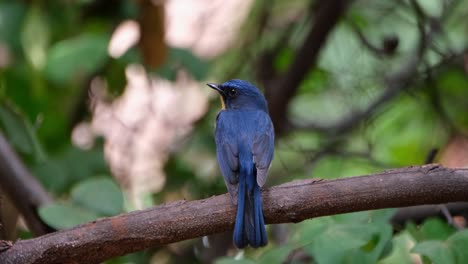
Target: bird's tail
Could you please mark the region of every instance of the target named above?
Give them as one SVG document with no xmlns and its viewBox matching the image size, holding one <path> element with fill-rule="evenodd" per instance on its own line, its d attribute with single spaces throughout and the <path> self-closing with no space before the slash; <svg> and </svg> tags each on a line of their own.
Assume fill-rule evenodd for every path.
<svg viewBox="0 0 468 264">
<path fill-rule="evenodd" d="M 237 213 L 234 231 L 234 243 L 239 248 L 243 248 L 250 244 L 251 247 L 255 248 L 263 246 L 267 244 L 267 239 L 262 208 L 261 190 L 256 181 L 256 170 L 252 160 L 252 156 L 244 158 L 240 154 L 239 159 L 241 165 L 240 167 L 238 191 L 238 204 Z"/>
</svg>

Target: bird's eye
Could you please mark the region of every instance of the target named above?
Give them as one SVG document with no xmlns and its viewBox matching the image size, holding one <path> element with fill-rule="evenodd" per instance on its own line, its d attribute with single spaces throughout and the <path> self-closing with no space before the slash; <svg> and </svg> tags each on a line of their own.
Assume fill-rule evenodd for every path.
<svg viewBox="0 0 468 264">
<path fill-rule="evenodd" d="M 237 94 L 237 90 L 235 89 L 230 89 L 228 92 L 228 96 L 231 97 L 235 97 Z"/>
</svg>

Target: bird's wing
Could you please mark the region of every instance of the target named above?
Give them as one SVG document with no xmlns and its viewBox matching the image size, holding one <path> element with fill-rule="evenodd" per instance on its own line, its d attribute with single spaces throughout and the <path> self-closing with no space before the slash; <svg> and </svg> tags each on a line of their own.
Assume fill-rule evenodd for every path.
<svg viewBox="0 0 468 264">
<path fill-rule="evenodd" d="M 264 185 L 266 181 L 267 175 L 271 162 L 273 158 L 274 148 L 274 130 L 273 125 L 269 116 L 265 113 L 261 112 L 258 117 L 257 122 L 257 126 L 256 130 L 253 144 L 252 148 L 254 163 L 256 164 L 257 174 L 257 182 L 260 187 Z"/>
<path fill-rule="evenodd" d="M 223 110 L 218 115 L 216 122 L 216 129 L 215 133 L 216 147 L 217 145 L 216 152 L 217 158 L 220 169 L 224 177 L 225 183 L 230 194 L 232 200 L 234 204 L 237 204 L 238 182 L 238 172 L 239 168 L 238 153 L 236 138 L 233 132 L 238 131 L 230 127 L 233 125 L 229 121 L 227 116 L 223 116 Z"/>
</svg>

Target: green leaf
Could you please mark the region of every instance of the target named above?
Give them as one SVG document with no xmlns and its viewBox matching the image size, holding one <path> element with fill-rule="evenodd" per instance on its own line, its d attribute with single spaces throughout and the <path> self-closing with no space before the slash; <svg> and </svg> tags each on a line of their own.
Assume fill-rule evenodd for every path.
<svg viewBox="0 0 468 264">
<path fill-rule="evenodd" d="M 392 251 L 393 253 L 394 247 L 393 240 L 391 240 L 392 236 L 391 232 L 389 238 L 384 244 L 384 246 L 380 255 L 378 258 L 379 260 L 384 259 L 391 255 Z"/>
<path fill-rule="evenodd" d="M 426 220 L 425 220 L 421 227 L 420 228 L 421 233 L 423 233 L 425 241 L 426 240 L 445 240 L 451 235 L 455 232 L 455 229 L 447 224 L 446 222 L 438 218 L 431 218 Z"/>
<path fill-rule="evenodd" d="M 408 245 L 414 244 L 414 240 L 411 236 L 407 231 L 404 231 L 392 238 L 393 249 L 388 256 L 380 260 L 378 264 L 414 264 L 410 254 Z"/>
<path fill-rule="evenodd" d="M 328 88 L 329 83 L 331 79 L 331 74 L 327 71 L 323 69 L 319 68 L 314 68 L 314 69 L 308 72 L 306 76 L 304 81 L 301 84 L 298 93 L 298 95 L 309 93 L 313 93 L 317 94 L 319 92 L 323 91 Z"/>
<path fill-rule="evenodd" d="M 121 213 L 123 209 L 123 195 L 116 183 L 108 178 L 94 178 L 81 182 L 72 189 L 71 196 L 72 200 L 81 206 L 94 211 L 101 215 L 110 216 Z"/>
<path fill-rule="evenodd" d="M 468 89 L 465 88 L 468 87 L 468 79 L 467 74 L 463 71 L 457 68 L 458 69 L 449 70 L 442 74 L 438 81 L 438 85 L 440 96 L 440 100 L 444 109 L 450 120 L 454 124 L 456 128 L 459 128 L 465 131 L 468 131 L 468 115 L 466 114 L 468 111 L 468 105 L 465 100 L 460 100 L 460 98 L 468 98 Z"/>
<path fill-rule="evenodd" d="M 330 217 L 321 217 L 308 220 L 298 224 L 298 228 L 292 239 L 294 241 L 301 245 L 311 244 L 320 234 L 326 230 L 328 226 L 333 224 L 336 222 Z"/>
<path fill-rule="evenodd" d="M 54 203 L 44 206 L 40 207 L 38 211 L 40 217 L 49 225 L 54 228 L 59 229 L 64 229 L 69 228 L 97 219 L 98 215 L 91 211 L 74 205 L 68 204 L 58 203 Z"/>
<path fill-rule="evenodd" d="M 412 252 L 417 253 L 428 258 L 435 264 L 456 264 L 454 256 L 449 248 L 446 243 L 439 241 L 425 241 L 418 244 L 412 249 Z"/>
<path fill-rule="evenodd" d="M 373 146 L 373 157 L 380 161 L 397 166 L 404 166 L 423 163 L 426 155 L 433 146 L 443 145 L 448 135 L 447 131 L 438 120 L 439 120 L 430 107 L 423 102 L 415 100 L 408 96 L 404 96 L 389 104 L 389 109 L 377 116 L 371 127 L 370 125 L 367 132 Z M 412 112 L 412 116 L 407 114 Z"/>
<path fill-rule="evenodd" d="M 95 175 L 98 175 L 107 173 L 107 169 L 102 148 L 98 148 L 90 150 L 83 150 L 71 145 L 67 147 L 66 151 L 59 156 L 59 162 L 63 164 L 63 166 L 67 167 L 71 182 L 81 181 Z M 76 162 L 78 160 L 81 162 Z"/>
<path fill-rule="evenodd" d="M 447 241 L 448 244 L 452 250 L 453 253 L 455 257 L 455 263 L 468 263 L 468 252 L 467 248 L 468 242 L 468 230 L 464 230 L 456 233 L 451 236 Z"/>
<path fill-rule="evenodd" d="M 340 214 L 332 216 L 331 217 L 338 223 L 346 224 L 347 223 L 365 223 L 369 221 L 369 218 L 370 216 L 368 211 L 363 211 L 359 212 L 355 212 L 343 214 Z"/>
<path fill-rule="evenodd" d="M 12 47 L 15 52 L 19 53 L 20 49 L 20 34 L 17 33 L 21 31 L 21 26 L 27 9 L 25 4 L 19 1 L 2 1 L 0 4 L 0 40 L 7 43 L 8 45 Z"/>
<path fill-rule="evenodd" d="M 287 246 L 275 247 L 273 248 L 263 254 L 257 261 L 257 263 L 262 264 L 278 263 L 282 263 L 290 253 L 293 249 L 293 245 L 285 245 Z"/>
<path fill-rule="evenodd" d="M 181 67 L 185 68 L 195 79 L 200 80 L 204 79 L 207 74 L 209 70 L 209 64 L 205 61 L 192 54 L 189 50 L 177 48 L 171 48 L 169 51 L 169 55 L 166 63 L 162 67 L 158 68 L 157 73 L 165 78 L 170 80 L 174 80 L 176 76 L 176 73 L 179 69 Z"/>
<path fill-rule="evenodd" d="M 293 49 L 292 49 L 288 47 L 281 49 L 276 56 L 273 63 L 276 70 L 281 73 L 282 72 L 283 72 L 287 69 L 291 62 L 295 54 Z"/>
<path fill-rule="evenodd" d="M 9 140 L 16 149 L 23 153 L 30 154 L 32 153 L 32 148 L 31 143 L 25 130 L 24 120 L 20 117 L 18 113 L 15 112 L 4 104 L 0 106 L 0 121 L 2 125 Z"/>
<path fill-rule="evenodd" d="M 74 80 L 81 77 L 85 77 L 96 71 L 104 65 L 108 57 L 107 52 L 108 37 L 104 34 L 90 33 L 86 33 L 79 36 L 59 42 L 52 46 L 49 51 L 47 57 L 47 62 L 45 70 L 47 77 L 51 80 L 58 83 L 62 83 Z"/>
<path fill-rule="evenodd" d="M 350 253 L 352 249 L 358 249 L 367 244 L 372 237 L 372 233 L 363 225 L 353 225 L 337 224 L 328 226 L 323 232 L 318 235 L 310 245 L 304 247 L 304 249 L 316 259 L 318 263 L 324 264 L 331 263 L 342 263 L 345 257 Z"/>
<path fill-rule="evenodd" d="M 370 212 L 359 212 L 361 213 L 346 214 L 330 217 L 326 217 L 315 219 L 311 222 L 322 219 L 323 220 L 308 224 L 297 231 L 303 237 L 298 241 L 304 246 L 304 250 L 315 259 L 319 263 L 374 263 L 388 253 L 389 248 L 391 248 L 392 228 L 387 222 L 369 222 L 371 218 Z"/>
<path fill-rule="evenodd" d="M 385 223 L 389 223 L 390 220 L 393 216 L 397 210 L 396 208 L 393 208 L 389 209 L 384 209 L 369 211 L 370 221 L 370 222 L 374 223 L 378 223 L 382 224 Z"/>
<path fill-rule="evenodd" d="M 32 170 L 35 176 L 39 179 L 42 184 L 47 190 L 56 194 L 63 193 L 66 189 L 68 182 L 67 168 L 62 164 L 52 159 L 50 159 L 43 162 L 39 162 L 32 167 Z"/>
<path fill-rule="evenodd" d="M 443 221 L 437 218 L 429 218 L 423 222 L 420 226 L 416 226 L 415 224 L 411 223 L 406 224 L 406 230 L 410 232 L 415 239 L 419 241 L 434 240 L 441 240 L 445 241 L 450 235 L 452 235 L 456 230 Z"/>
<path fill-rule="evenodd" d="M 0 103 L 0 125 L 5 132 L 8 139 L 15 149 L 24 154 L 28 154 L 33 156 L 37 161 L 41 161 L 45 160 L 45 153 L 43 149 L 36 136 L 36 134 L 32 126 L 25 117 L 24 117 L 17 111 L 12 107 L 5 103 Z"/>
<path fill-rule="evenodd" d="M 315 165 L 312 173 L 312 177 L 315 177 L 327 179 L 343 177 L 349 177 L 359 175 L 364 175 L 372 173 L 377 171 L 376 167 L 368 160 L 363 159 L 356 157 L 351 157 L 347 158 L 330 156 L 320 159 Z"/>
</svg>

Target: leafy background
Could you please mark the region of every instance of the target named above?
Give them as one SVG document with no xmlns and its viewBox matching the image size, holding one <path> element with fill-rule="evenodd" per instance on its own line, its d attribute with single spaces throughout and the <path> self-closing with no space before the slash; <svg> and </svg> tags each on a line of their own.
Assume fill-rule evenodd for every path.
<svg viewBox="0 0 468 264">
<path fill-rule="evenodd" d="M 190 121 L 192 128 L 178 142 L 170 141 L 163 157 L 164 188 L 133 198 L 131 189 L 111 171 L 105 155 L 106 137 L 95 136 L 91 145 L 84 148 L 71 139 L 79 124 L 90 124 L 94 114 L 89 92 L 93 80 L 98 77 L 106 83 L 106 102 L 114 102 L 126 92 L 126 71 L 130 65 L 145 65 L 148 76 L 162 78 L 174 84 L 180 82 L 180 71 L 185 72 L 201 91 L 205 82 L 222 81 L 233 77 L 256 81 L 263 56 L 268 53 L 274 71 L 282 73 L 292 64 L 295 52 L 303 41 L 319 1 L 252 1 L 234 38 L 229 40 L 229 48 L 217 54 L 208 56 L 189 48 L 171 46 L 164 42 L 162 7 L 145 9 L 146 1 L 119 0 L 113 4 L 97 0 L 65 1 L 17 1 L 1 0 L 0 5 L 0 124 L 2 132 L 35 176 L 55 200 L 39 209 L 39 215 L 49 225 L 58 229 L 69 228 L 84 222 L 182 198 L 198 199 L 226 192 L 215 164 L 213 134 L 213 123 L 220 104 L 209 91 L 202 92 L 210 104 L 203 116 Z M 468 155 L 468 132 L 467 19 L 468 5 L 466 1 L 418 1 L 428 19 L 438 17 L 448 2 L 450 6 L 431 47 L 425 54 L 413 82 L 397 96 L 375 111 L 360 125 L 336 136 L 311 129 L 293 130 L 276 141 L 275 158 L 267 185 L 273 185 L 297 179 L 314 177 L 328 179 L 373 173 L 388 168 L 423 164 L 432 150 L 439 149 L 436 160 L 448 166 L 467 167 L 467 160 L 455 162 Z M 256 250 L 237 251 L 232 247 L 230 233 L 207 239 L 226 243 L 211 243 L 211 247 L 197 239 L 116 258 L 106 263 L 383 263 L 468 263 L 468 233 L 463 217 L 454 215 L 455 224 L 443 218 L 429 218 L 420 223 L 408 222 L 398 227 L 390 223 L 396 208 L 316 218 L 297 224 L 267 226 L 271 239 L 267 247 Z M 411 1 L 391 1 L 379 2 L 362 0 L 354 2 L 343 19 L 339 22 L 323 48 L 316 66 L 308 72 L 288 110 L 293 122 L 333 124 L 349 114 L 365 108 L 385 89 L 383 76 L 403 65 L 418 44 L 418 20 Z M 126 19 L 139 20 L 142 30 L 140 42 L 117 59 L 108 55 L 108 45 L 116 26 Z M 356 25 L 376 47 L 391 39 L 398 41 L 394 52 L 378 56 L 364 47 L 355 30 Z M 17 226 L 19 238 L 32 237 L 23 224 Z M 269 22 L 261 23 L 266 7 L 270 13 Z M 177 99 L 190 101 L 189 96 Z"/>
</svg>

